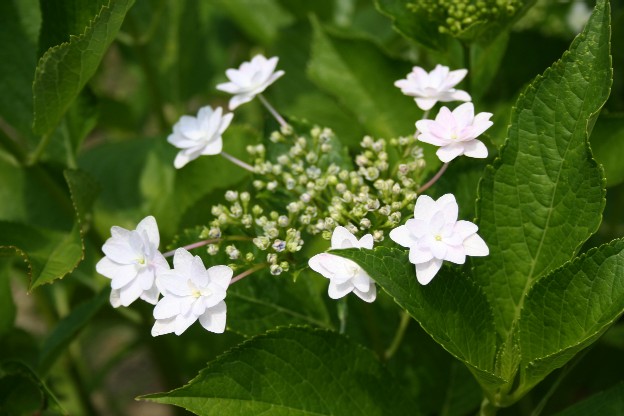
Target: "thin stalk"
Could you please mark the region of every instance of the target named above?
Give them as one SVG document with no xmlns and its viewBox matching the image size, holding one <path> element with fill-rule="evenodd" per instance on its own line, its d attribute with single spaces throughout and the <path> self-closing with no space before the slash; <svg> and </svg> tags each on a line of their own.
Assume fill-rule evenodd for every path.
<svg viewBox="0 0 624 416">
<path fill-rule="evenodd" d="M 223 151 L 219 154 L 231 162 L 244 169 L 252 173 L 256 173 L 254 167 Z"/>
<path fill-rule="evenodd" d="M 259 94 L 258 97 L 261 102 L 267 109 L 278 122 L 282 127 L 284 127 L 288 126 L 288 124 L 284 119 L 275 109 L 266 99 L 262 94 Z"/>
<path fill-rule="evenodd" d="M 263 268 L 267 267 L 267 263 L 261 263 L 247 270 L 232 278 L 231 282 L 230 280 L 230 285 L 231 285 L 251 274 Z"/>
<path fill-rule="evenodd" d="M 417 190 L 419 194 L 423 192 L 435 184 L 444 173 L 448 167 L 449 163 L 448 162 L 443 164 L 439 171 L 426 183 Z"/>
<path fill-rule="evenodd" d="M 399 325 L 390 346 L 386 350 L 384 353 L 384 359 L 388 360 L 392 358 L 398 349 L 404 337 L 405 333 L 410 321 L 410 315 L 406 311 L 402 311 L 401 318 Z"/>
<path fill-rule="evenodd" d="M 36 148 L 30 155 L 27 161 L 27 166 L 31 166 L 36 164 L 43 153 L 45 149 L 49 143 L 51 138 L 51 133 L 43 135 Z"/>
<path fill-rule="evenodd" d="M 190 250 L 210 244 L 216 243 L 222 240 L 220 238 L 216 238 L 214 239 L 210 239 L 197 242 L 180 247 L 186 249 L 186 250 Z M 177 249 L 163 253 L 164 258 L 165 257 L 170 257 L 174 255 Z"/>
<path fill-rule="evenodd" d="M 339 320 L 340 324 L 339 331 L 340 334 L 345 334 L 346 330 L 348 315 L 348 306 L 346 296 L 338 301 L 337 308 L 337 313 Z"/>
<path fill-rule="evenodd" d="M 488 398 L 484 398 L 481 404 L 481 406 L 479 410 L 478 416 L 495 416 L 498 410 L 498 407 L 494 406 L 489 400 Z"/>
</svg>

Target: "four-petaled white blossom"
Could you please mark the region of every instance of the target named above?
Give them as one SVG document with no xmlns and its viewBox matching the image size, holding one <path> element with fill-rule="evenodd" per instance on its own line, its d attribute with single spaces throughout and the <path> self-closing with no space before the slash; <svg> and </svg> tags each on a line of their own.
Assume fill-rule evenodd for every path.
<svg viewBox="0 0 624 416">
<path fill-rule="evenodd" d="M 484 111 L 474 116 L 474 107 L 472 103 L 465 103 L 455 108 L 452 112 L 446 107 L 442 107 L 434 120 L 421 120 L 416 122 L 416 127 L 419 131 L 418 140 L 440 147 L 436 153 L 440 160 L 446 163 L 461 155 L 477 158 L 485 158 L 488 154 L 487 147 L 480 141 L 475 138 L 480 135 L 494 123 L 488 119 L 493 115 Z"/>
<path fill-rule="evenodd" d="M 376 288 L 375 284 L 366 271 L 353 261 L 333 254 L 325 253 L 321 253 L 316 255 L 309 259 L 309 266 L 314 270 L 330 280 L 328 292 L 329 296 L 333 299 L 338 299 L 352 292 L 366 302 L 373 302 L 376 297 Z M 373 249 L 373 238 L 371 234 L 367 234 L 359 240 L 344 227 L 339 226 L 334 229 L 331 240 L 331 249 L 362 248 L 369 249 Z"/>
<path fill-rule="evenodd" d="M 179 336 L 198 319 L 203 327 L 209 331 L 217 333 L 224 333 L 226 322 L 226 305 L 224 301 L 228 286 L 232 278 L 233 272 L 230 267 L 222 265 L 214 266 L 206 269 L 200 257 L 191 255 L 185 248 L 178 248 L 174 255 L 174 268 L 159 275 L 158 283 L 163 296 L 154 309 L 153 315 L 156 320 L 151 332 L 154 337 L 172 332 Z"/>
<path fill-rule="evenodd" d="M 394 85 L 402 90 L 403 94 L 414 97 L 419 108 L 426 111 L 431 109 L 438 101 L 442 102 L 459 101 L 470 101 L 471 97 L 468 93 L 462 90 L 457 90 L 453 87 L 458 84 L 467 74 L 467 69 L 462 69 L 450 71 L 448 66 L 438 65 L 428 74 L 423 68 L 417 66 L 413 67 L 412 72 L 408 74 L 406 79 L 396 81 Z"/>
<path fill-rule="evenodd" d="M 459 264 L 464 264 L 466 256 L 485 256 L 490 253 L 485 241 L 477 234 L 478 226 L 469 221 L 457 220 L 458 214 L 458 207 L 455 198 L 452 194 L 445 194 L 436 201 L 426 195 L 419 196 L 416 202 L 413 219 L 409 219 L 406 224 L 393 229 L 390 233 L 390 238 L 400 245 L 409 248 L 409 261 L 415 265 L 417 280 L 423 285 L 428 284 L 440 269 L 444 260 Z"/>
<path fill-rule="evenodd" d="M 169 270 L 169 266 L 163 255 L 158 251 L 159 241 L 159 233 L 156 221 L 153 216 L 148 216 L 137 225 L 136 229 L 131 231 L 117 226 L 111 228 L 111 237 L 105 243 L 102 248 L 105 255 L 96 265 L 97 272 L 111 279 L 111 290 L 110 301 L 113 307 L 128 306 L 137 299 L 140 298 L 152 304 L 156 304 L 159 294 L 156 282 L 158 273 Z"/>
<path fill-rule="evenodd" d="M 242 63 L 238 69 L 230 69 L 226 70 L 226 74 L 230 82 L 218 84 L 216 88 L 234 95 L 229 102 L 229 109 L 233 110 L 239 106 L 252 100 L 256 95 L 261 93 L 269 86 L 284 74 L 283 70 L 275 71 L 278 60 L 277 56 L 268 59 L 261 55 L 256 55 L 251 61 Z"/>
<path fill-rule="evenodd" d="M 222 140 L 222 135 L 229 125 L 233 117 L 233 113 L 222 114 L 222 110 L 219 106 L 215 111 L 209 106 L 204 106 L 198 112 L 197 117 L 183 115 L 173 128 L 173 132 L 167 139 L 169 143 L 182 150 L 178 153 L 174 161 L 174 166 L 179 169 L 191 161 L 202 155 L 212 155 L 221 154 L 223 145 Z"/>
</svg>

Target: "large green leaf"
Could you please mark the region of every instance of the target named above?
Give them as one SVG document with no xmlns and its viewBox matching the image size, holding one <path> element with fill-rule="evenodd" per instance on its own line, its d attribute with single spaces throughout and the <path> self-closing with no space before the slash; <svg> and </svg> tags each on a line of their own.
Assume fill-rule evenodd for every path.
<svg viewBox="0 0 624 416">
<path fill-rule="evenodd" d="M 336 250 L 331 253 L 353 260 L 366 270 L 371 277 L 404 309 L 439 343 L 454 356 L 464 362 L 484 387 L 494 387 L 506 381 L 494 375 L 494 367 L 497 343 L 491 308 L 480 288 L 462 274 L 455 272 L 449 268 L 443 268 L 433 282 L 425 286 L 420 285 L 416 279 L 414 266 L 409 261 L 407 254 L 402 250 L 380 247 L 374 250 Z"/>
<path fill-rule="evenodd" d="M 7 202 L 0 209 L 0 256 L 19 255 L 26 261 L 30 278 L 30 289 L 62 277 L 71 272 L 83 258 L 82 234 L 86 215 L 95 197 L 98 188 L 87 175 L 79 171 L 65 170 L 65 179 L 70 194 L 55 182 L 39 167 L 23 168 L 4 162 L 0 166 L 3 200 Z"/>
<path fill-rule="evenodd" d="M 324 281 L 300 277 L 294 282 L 288 277 L 279 277 L 273 276 L 268 273 L 255 273 L 240 284 L 233 285 L 228 291 L 228 328 L 246 336 L 256 335 L 279 326 L 283 326 L 291 324 L 303 324 L 331 329 L 332 327 L 328 311 L 322 300 L 323 293 L 326 289 Z M 314 284 L 319 282 L 323 285 Z"/>
<path fill-rule="evenodd" d="M 577 353 L 595 341 L 624 311 L 624 240 L 617 240 L 611 243 L 589 252 L 543 278 L 532 287 L 526 298 L 519 322 L 520 338 L 520 347 L 522 358 L 521 389 L 528 390 L 553 370 L 562 366 Z"/>
<path fill-rule="evenodd" d="M 312 43 L 311 57 L 308 68 L 308 75 L 319 87 L 332 96 L 364 126 L 366 132 L 375 136 L 388 138 L 403 135 L 414 134 L 414 122 L 422 115 L 412 99 L 403 95 L 393 84 L 397 80 L 403 78 L 411 69 L 407 63 L 393 60 L 384 55 L 380 49 L 370 41 L 336 36 L 329 34 L 317 20 L 313 20 L 314 33 Z"/>
<path fill-rule="evenodd" d="M 593 416 L 616 415 L 624 414 L 624 383 L 620 383 L 607 390 L 594 395 L 556 414 L 556 416 Z"/>
<path fill-rule="evenodd" d="M 135 0 L 111 0 L 107 6 L 103 7 L 84 32 L 78 36 L 72 36 L 69 42 L 51 48 L 45 53 L 38 63 L 33 86 L 34 108 L 34 116 L 33 129 L 36 133 L 44 135 L 51 133 L 76 97 L 94 74 L 104 54 L 115 37 L 127 12 Z"/>
<path fill-rule="evenodd" d="M 199 415 L 247 415 L 264 413 L 274 415 L 380 415 L 419 414 L 418 408 L 403 393 L 402 389 L 382 366 L 372 352 L 334 332 L 304 328 L 292 327 L 270 332 L 248 341 L 212 362 L 194 379 L 187 385 L 171 392 L 143 396 L 144 399 L 180 406 Z"/>
<path fill-rule="evenodd" d="M 575 39 L 567 53 L 527 87 L 518 100 L 513 113 L 507 141 L 494 165 L 488 168 L 480 185 L 477 209 L 480 233 L 490 248 L 490 256 L 474 259 L 474 278 L 483 288 L 494 309 L 496 328 L 502 340 L 508 340 L 515 327 L 527 293 L 535 281 L 570 260 L 577 252 L 580 246 L 599 226 L 604 205 L 604 181 L 601 169 L 592 158 L 587 141 L 592 122 L 608 96 L 611 82 L 611 72 L 609 50 L 609 10 L 606 1 L 600 1 L 584 32 Z M 509 347 L 504 356 L 513 350 Z"/>
</svg>

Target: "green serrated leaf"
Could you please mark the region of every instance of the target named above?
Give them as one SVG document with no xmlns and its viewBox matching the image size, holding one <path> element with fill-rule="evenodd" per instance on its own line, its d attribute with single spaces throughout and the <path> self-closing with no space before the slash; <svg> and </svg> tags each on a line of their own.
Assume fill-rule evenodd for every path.
<svg viewBox="0 0 624 416">
<path fill-rule="evenodd" d="M 491 308 L 480 288 L 462 274 L 455 272 L 449 268 L 443 268 L 434 281 L 424 287 L 416 281 L 414 265 L 409 262 L 408 255 L 402 250 L 380 247 L 374 250 L 362 250 L 352 249 L 331 251 L 332 253 L 355 261 L 404 309 L 439 343 L 449 352 L 468 366 L 483 387 L 489 389 L 504 383 L 506 381 L 494 375 L 494 368 L 497 343 Z"/>
<path fill-rule="evenodd" d="M 477 211 L 480 233 L 490 248 L 490 255 L 485 258 L 475 258 L 474 279 L 482 286 L 493 307 L 497 332 L 503 340 L 508 340 L 522 309 L 525 297 L 532 285 L 540 278 L 572 258 L 582 244 L 599 226 L 604 205 L 604 182 L 601 169 L 592 158 L 587 139 L 594 118 L 608 97 L 611 81 L 611 72 L 609 50 L 609 10 L 605 1 L 600 1 L 584 32 L 577 37 L 563 57 L 530 84 L 518 100 L 513 113 L 507 141 L 494 165 L 488 168 L 480 185 Z"/>
<path fill-rule="evenodd" d="M 594 395 L 556 414 L 555 416 L 593 416 L 616 415 L 624 414 L 624 383 L 620 383 L 607 390 Z"/>
<path fill-rule="evenodd" d="M 519 323 L 522 372 L 520 388 L 527 391 L 551 372 L 565 364 L 580 351 L 592 343 L 624 313 L 624 240 L 617 240 L 589 252 L 543 278 L 532 287 L 525 300 Z"/>
<path fill-rule="evenodd" d="M 366 40 L 344 38 L 330 35 L 317 20 L 313 18 L 312 22 L 314 31 L 312 43 L 311 57 L 308 68 L 308 75 L 320 88 L 337 99 L 362 125 L 369 134 L 387 138 L 414 133 L 414 124 L 421 112 L 410 98 L 403 95 L 392 83 L 406 75 L 411 69 L 407 63 L 392 60 L 385 56 L 377 46 Z"/>
<path fill-rule="evenodd" d="M 82 233 L 86 215 L 98 189 L 87 175 L 78 171 L 64 171 L 70 195 L 51 180 L 37 167 L 25 169 L 5 164 L 0 164 L 0 171 L 9 175 L 3 183 L 3 189 L 10 197 L 0 211 L 0 256 L 21 256 L 27 264 L 30 281 L 29 289 L 33 290 L 40 285 L 62 277 L 74 270 L 83 257 Z"/>
<path fill-rule="evenodd" d="M 294 282 L 288 278 L 277 278 L 267 273 L 258 273 L 247 279 L 244 284 L 232 286 L 228 291 L 228 328 L 246 336 L 253 336 L 277 327 L 292 324 L 309 325 L 329 329 L 333 327 L 326 307 L 322 301 L 322 292 L 326 290 L 324 286 L 315 285 L 315 280 L 301 278 Z"/>
<path fill-rule="evenodd" d="M 401 388 L 370 351 L 334 332 L 297 327 L 290 327 L 271 332 L 254 338 L 216 359 L 187 385 L 167 393 L 154 394 L 141 397 L 148 400 L 180 406 L 199 415 L 247 415 L 264 413 L 274 415 L 379 415 L 420 414 L 418 408 L 403 392 Z"/>
<path fill-rule="evenodd" d="M 50 134 L 87 82 L 94 74 L 104 54 L 114 39 L 120 27 L 127 12 L 135 0 L 111 0 L 108 5 L 102 8 L 99 13 L 92 21 L 83 34 L 71 37 L 69 42 L 53 47 L 46 52 L 38 63 L 33 86 L 34 114 L 33 129 L 35 133 L 43 135 Z"/>
</svg>

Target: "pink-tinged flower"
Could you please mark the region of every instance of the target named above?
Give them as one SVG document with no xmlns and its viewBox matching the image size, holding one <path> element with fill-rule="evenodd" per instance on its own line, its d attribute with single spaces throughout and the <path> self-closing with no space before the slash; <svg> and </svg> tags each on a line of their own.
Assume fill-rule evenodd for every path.
<svg viewBox="0 0 624 416">
<path fill-rule="evenodd" d="M 227 289 L 232 278 L 233 272 L 228 266 L 220 265 L 206 269 L 200 257 L 191 255 L 185 248 L 178 248 L 174 255 L 174 269 L 160 274 L 158 284 L 163 296 L 154 309 L 153 315 L 156 320 L 151 332 L 153 337 L 169 333 L 181 334 L 197 320 L 206 330 L 216 333 L 223 333 L 226 325 L 226 305 L 224 301 Z"/>
<path fill-rule="evenodd" d="M 446 163 L 461 155 L 477 158 L 485 158 L 488 154 L 487 147 L 476 138 L 494 124 L 489 120 L 492 114 L 484 112 L 474 115 L 474 107 L 472 103 L 465 103 L 455 108 L 452 112 L 446 107 L 442 107 L 434 120 L 421 120 L 416 122 L 416 127 L 419 131 L 418 140 L 440 147 L 436 153 L 440 160 Z"/>
<path fill-rule="evenodd" d="M 333 299 L 339 299 L 352 292 L 363 300 L 370 303 L 374 301 L 376 297 L 376 288 L 375 284 L 366 271 L 353 261 L 333 254 L 325 253 L 314 255 L 309 261 L 309 266 L 314 270 L 330 280 L 328 292 L 329 296 Z M 373 249 L 373 239 L 372 235 L 368 234 L 364 236 L 359 240 L 344 227 L 339 226 L 334 229 L 331 240 L 331 249 L 363 248 L 368 249 Z"/>
<path fill-rule="evenodd" d="M 182 150 L 178 153 L 174 161 L 174 165 L 178 170 L 191 161 L 202 155 L 215 155 L 221 153 L 223 145 L 221 136 L 230 124 L 233 116 L 233 113 L 222 114 L 222 110 L 220 107 L 214 110 L 209 106 L 204 106 L 198 112 L 197 117 L 183 115 L 173 128 L 173 133 L 166 138 L 170 144 Z"/>
<path fill-rule="evenodd" d="M 136 229 L 131 231 L 117 226 L 111 228 L 111 237 L 105 243 L 102 248 L 105 255 L 96 265 L 97 272 L 112 280 L 111 285 L 112 289 L 110 297 L 110 301 L 113 307 L 128 306 L 137 299 L 140 298 L 152 304 L 156 304 L 160 293 L 156 285 L 157 275 L 162 272 L 169 270 L 169 266 L 163 255 L 158 251 L 159 241 L 159 233 L 156 221 L 153 216 L 148 216 L 137 225 Z"/>
<path fill-rule="evenodd" d="M 402 90 L 403 94 L 414 97 L 419 108 L 426 111 L 431 109 L 438 101 L 442 102 L 459 101 L 470 101 L 471 97 L 468 93 L 462 90 L 456 90 L 454 87 L 467 75 L 467 69 L 462 69 L 449 71 L 449 67 L 438 65 L 431 72 L 427 73 L 423 68 L 415 66 L 405 79 L 396 81 L 394 85 Z"/>
<path fill-rule="evenodd" d="M 256 95 L 261 93 L 269 86 L 284 74 L 283 70 L 275 71 L 278 60 L 277 56 L 268 59 L 261 55 L 257 55 L 249 62 L 245 62 L 237 69 L 230 69 L 226 70 L 226 75 L 230 81 L 225 83 L 218 84 L 216 88 L 234 95 L 229 102 L 229 109 L 233 110 L 239 106 L 252 100 Z"/>
<path fill-rule="evenodd" d="M 429 284 L 441 267 L 444 260 L 459 264 L 464 264 L 466 256 L 485 256 L 489 254 L 489 250 L 483 239 L 477 234 L 478 228 L 473 222 L 457 220 L 458 208 L 455 198 L 452 194 L 445 194 L 436 201 L 426 195 L 419 196 L 416 202 L 413 219 L 409 219 L 406 224 L 393 229 L 390 233 L 390 238 L 400 245 L 409 248 L 409 261 L 415 265 L 417 280 L 423 285 Z"/>
</svg>

